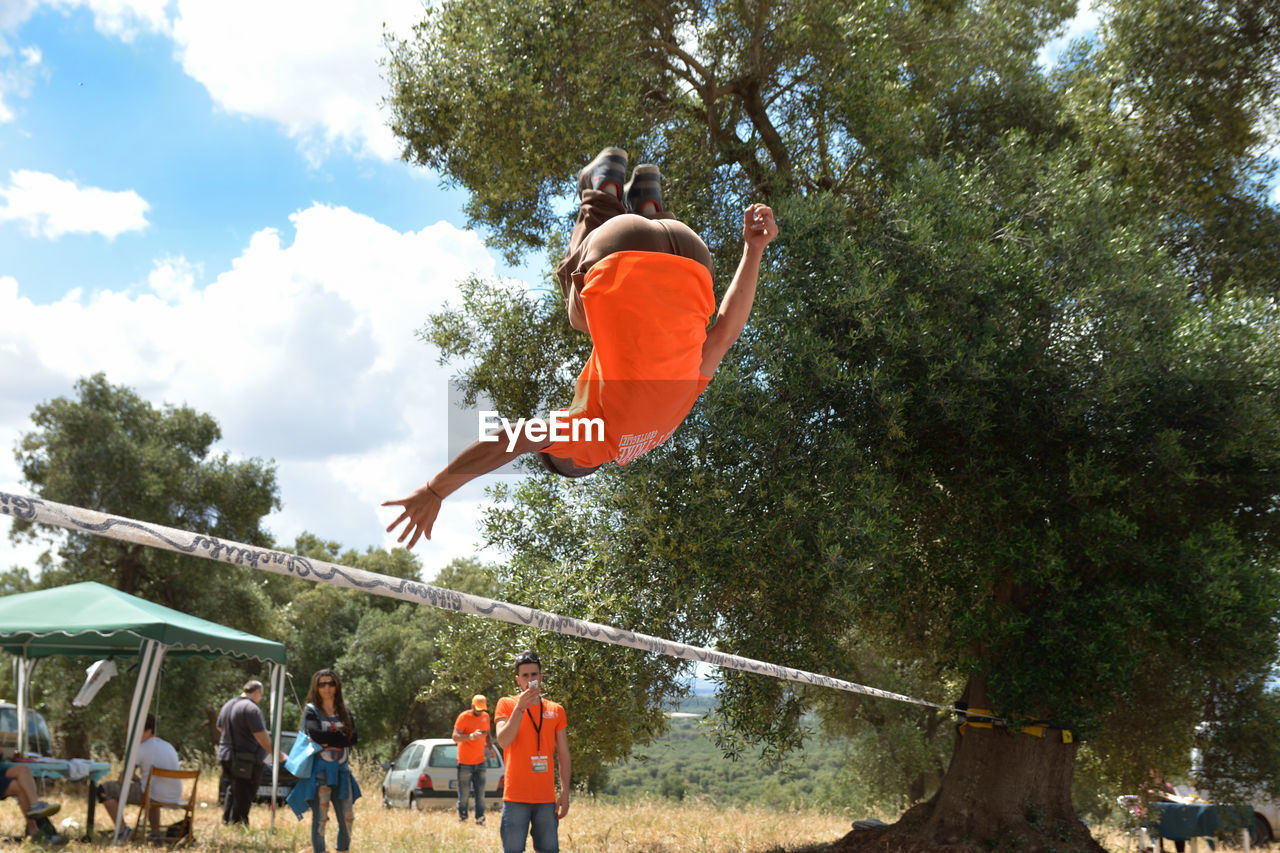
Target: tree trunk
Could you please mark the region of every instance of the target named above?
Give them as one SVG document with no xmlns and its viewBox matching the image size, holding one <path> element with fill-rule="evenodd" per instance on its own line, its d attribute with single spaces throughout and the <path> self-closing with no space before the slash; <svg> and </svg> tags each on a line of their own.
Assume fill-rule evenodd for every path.
<svg viewBox="0 0 1280 853">
<path fill-rule="evenodd" d="M 1061 729 L 1045 729 L 1042 737 L 1001 728 L 976 728 L 969 724 L 957 737 L 952 761 L 935 797 L 908 810 L 897 823 L 882 829 L 852 831 L 832 848 L 838 851 L 876 851 L 989 850 L 994 846 L 1022 851 L 1073 850 L 1101 853 L 1102 849 L 1077 816 L 1071 800 L 1071 784 L 1077 744 L 1064 742 Z M 966 692 L 970 708 L 989 708 L 982 685 L 972 678 Z"/>
</svg>

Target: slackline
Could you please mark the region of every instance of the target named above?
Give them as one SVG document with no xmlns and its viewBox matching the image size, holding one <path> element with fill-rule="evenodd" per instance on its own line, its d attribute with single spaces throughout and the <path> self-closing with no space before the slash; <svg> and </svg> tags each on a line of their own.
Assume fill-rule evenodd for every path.
<svg viewBox="0 0 1280 853">
<path fill-rule="evenodd" d="M 420 583 L 269 549 L 220 540 L 213 537 L 49 501 L 0 492 L 0 514 L 30 521 L 253 569 L 317 582 L 557 633 L 781 679 L 955 712 L 953 707 L 818 674 L 673 641 Z"/>
</svg>

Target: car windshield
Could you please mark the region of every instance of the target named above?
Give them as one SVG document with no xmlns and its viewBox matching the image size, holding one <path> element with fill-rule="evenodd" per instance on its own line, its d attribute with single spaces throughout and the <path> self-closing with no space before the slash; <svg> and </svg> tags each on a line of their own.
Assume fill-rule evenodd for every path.
<svg viewBox="0 0 1280 853">
<path fill-rule="evenodd" d="M 26 752 L 48 756 L 51 752 L 51 737 L 44 719 L 39 713 L 28 709 L 26 730 L 27 736 Z M 9 749 L 16 747 L 17 717 L 16 708 L 12 706 L 0 707 L 0 744 Z"/>
</svg>

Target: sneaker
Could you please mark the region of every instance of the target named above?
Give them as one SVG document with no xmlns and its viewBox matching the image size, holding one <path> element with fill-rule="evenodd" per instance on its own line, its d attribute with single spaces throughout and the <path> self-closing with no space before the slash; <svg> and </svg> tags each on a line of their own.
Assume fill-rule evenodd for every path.
<svg viewBox="0 0 1280 853">
<path fill-rule="evenodd" d="M 476 818 L 475 822 L 477 826 L 485 826 L 485 817 L 482 815 Z"/>
<path fill-rule="evenodd" d="M 602 190 L 612 183 L 619 198 L 622 198 L 628 155 L 625 150 L 615 147 L 606 147 L 579 173 L 579 192 L 588 189 Z"/>
<path fill-rule="evenodd" d="M 58 812 L 62 805 L 58 803 L 50 803 L 43 801 L 38 801 L 31 806 L 26 812 L 26 816 L 30 818 L 46 818 Z"/>
<path fill-rule="evenodd" d="M 660 185 L 661 177 L 658 166 L 651 164 L 637 165 L 631 179 L 624 188 L 624 198 L 627 209 L 631 212 L 644 215 L 663 211 Z M 645 209 L 648 204 L 652 204 L 652 209 Z"/>
<path fill-rule="evenodd" d="M 459 822 L 464 824 L 467 822 L 468 818 L 467 816 L 463 815 L 459 817 Z"/>
</svg>

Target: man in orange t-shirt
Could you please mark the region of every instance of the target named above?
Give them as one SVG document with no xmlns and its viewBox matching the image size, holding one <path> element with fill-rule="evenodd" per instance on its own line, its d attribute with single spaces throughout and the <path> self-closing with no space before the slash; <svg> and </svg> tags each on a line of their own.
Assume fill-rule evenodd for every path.
<svg viewBox="0 0 1280 853">
<path fill-rule="evenodd" d="M 532 834 L 534 853 L 558 853 L 558 823 L 567 816 L 570 807 L 571 759 L 568 745 L 566 713 L 563 707 L 543 697 L 540 661 L 535 652 L 525 651 L 515 658 L 516 680 L 521 693 L 499 699 L 495 712 L 497 742 L 504 749 L 505 767 L 504 800 L 500 831 L 503 853 L 524 853 L 526 839 Z M 554 772 L 559 767 L 559 794 L 557 798 Z"/>
<path fill-rule="evenodd" d="M 474 442 L 408 497 L 383 503 L 403 509 L 386 531 L 405 525 L 397 540 L 411 549 L 423 535 L 428 539 L 444 498 L 475 478 L 497 469 L 521 454 L 535 451 L 547 469 L 566 477 L 587 476 L 609 460 L 624 465 L 666 441 L 678 427 L 745 326 L 753 304 L 763 250 L 779 233 L 770 207 L 754 203 L 743 212 L 743 256 L 709 329 L 707 323 L 715 306 L 710 253 L 700 236 L 663 207 L 658 167 L 641 163 L 624 187 L 627 153 L 619 148 L 605 148 L 579 175 L 580 206 L 567 255 L 556 270 L 572 327 L 591 334 L 594 348 L 578 379 L 571 409 L 519 430 L 513 439 L 498 435 Z M 564 434 L 549 436 L 547 426 Z"/>
<path fill-rule="evenodd" d="M 493 748 L 490 737 L 490 718 L 486 710 L 487 700 L 484 695 L 478 694 L 472 697 L 471 709 L 460 713 L 455 722 L 452 738 L 457 745 L 457 787 L 459 820 L 464 823 L 468 818 L 468 800 L 470 792 L 475 792 L 475 824 L 482 827 L 485 823 L 486 760 Z"/>
</svg>

